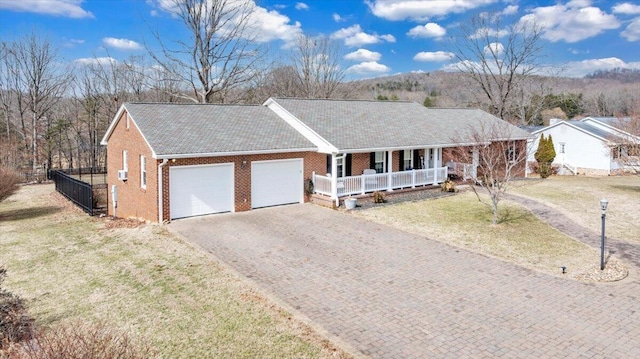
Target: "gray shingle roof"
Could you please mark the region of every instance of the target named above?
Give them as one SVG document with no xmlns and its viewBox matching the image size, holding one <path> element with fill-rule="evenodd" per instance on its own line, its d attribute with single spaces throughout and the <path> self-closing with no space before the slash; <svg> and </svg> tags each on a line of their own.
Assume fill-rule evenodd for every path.
<svg viewBox="0 0 640 359">
<path fill-rule="evenodd" d="M 566 121 L 569 123 L 585 131 L 594 135 L 615 143 L 619 143 L 624 142 L 623 138 L 611 132 L 607 131 L 595 126 L 590 125 L 589 123 L 578 121 Z"/>
<path fill-rule="evenodd" d="M 124 106 L 152 148 L 158 156 L 225 153 L 234 152 L 274 152 L 297 149 L 316 149 L 316 147 L 272 111 L 264 106 L 237 105 L 186 104 L 137 103 L 126 103 Z"/>
<path fill-rule="evenodd" d="M 381 101 L 302 99 L 284 99 L 274 98 L 276 102 L 340 150 L 361 150 L 377 148 L 392 148 L 423 147 L 437 145 L 450 145 L 473 142 L 473 132 L 477 133 L 481 127 L 488 129 L 494 126 L 503 127 L 507 130 L 504 138 L 523 139 L 529 136 L 527 132 L 505 122 L 481 110 L 473 109 L 439 109 L 427 108 L 414 102 L 390 101 Z"/>
</svg>

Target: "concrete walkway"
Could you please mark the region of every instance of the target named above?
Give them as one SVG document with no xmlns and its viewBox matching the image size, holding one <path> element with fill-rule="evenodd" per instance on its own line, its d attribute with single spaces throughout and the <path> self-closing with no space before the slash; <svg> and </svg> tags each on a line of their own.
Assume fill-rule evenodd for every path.
<svg viewBox="0 0 640 359">
<path fill-rule="evenodd" d="M 611 284 L 587 284 L 535 272 L 492 258 L 455 248 L 430 239 L 369 222 L 332 210 L 305 204 L 265 209 L 226 215 L 217 215 L 176 221 L 168 225 L 252 281 L 339 343 L 344 343 L 358 355 L 382 358 L 640 358 L 640 282 L 635 277 Z"/>
</svg>

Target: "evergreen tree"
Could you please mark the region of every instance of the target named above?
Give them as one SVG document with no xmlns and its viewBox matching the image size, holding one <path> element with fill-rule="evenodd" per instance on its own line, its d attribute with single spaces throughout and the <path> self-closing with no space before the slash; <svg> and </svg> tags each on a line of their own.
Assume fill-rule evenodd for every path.
<svg viewBox="0 0 640 359">
<path fill-rule="evenodd" d="M 545 140 L 544 134 L 542 134 L 540 138 L 538 148 L 535 154 L 535 158 L 538 163 L 538 172 L 542 178 L 548 178 L 552 173 L 552 163 L 556 155 L 551 134 Z"/>
</svg>

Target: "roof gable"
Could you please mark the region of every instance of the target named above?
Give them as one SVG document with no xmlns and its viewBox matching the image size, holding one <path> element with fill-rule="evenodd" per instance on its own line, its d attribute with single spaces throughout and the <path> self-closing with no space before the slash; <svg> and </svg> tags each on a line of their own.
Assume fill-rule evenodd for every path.
<svg viewBox="0 0 640 359">
<path fill-rule="evenodd" d="M 229 155 L 245 153 L 267 153 L 316 150 L 315 146 L 270 110 L 264 106 L 245 105 L 179 104 L 155 103 L 126 103 L 121 107 L 128 112 L 157 158 L 193 157 L 217 155 Z M 104 142 L 108 139 L 111 131 L 107 131 Z"/>
</svg>

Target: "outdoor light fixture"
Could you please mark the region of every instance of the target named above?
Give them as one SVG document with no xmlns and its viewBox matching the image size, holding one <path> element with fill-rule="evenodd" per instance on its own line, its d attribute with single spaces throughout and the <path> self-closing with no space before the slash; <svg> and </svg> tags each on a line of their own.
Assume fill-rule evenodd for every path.
<svg viewBox="0 0 640 359">
<path fill-rule="evenodd" d="M 241 163 L 241 168 L 244 169 L 246 167 L 247 163 L 246 159 L 243 159 Z"/>
<path fill-rule="evenodd" d="M 562 274 L 566 274 L 566 266 L 562 266 L 561 268 L 562 270 Z"/>
<path fill-rule="evenodd" d="M 605 225 L 606 211 L 608 204 L 608 200 L 604 198 L 603 197 L 600 201 L 601 213 L 601 219 L 602 223 L 601 228 L 602 228 L 601 235 L 601 258 L 600 269 L 603 270 L 605 265 L 604 262 L 604 258 L 605 236 Z"/>
</svg>

